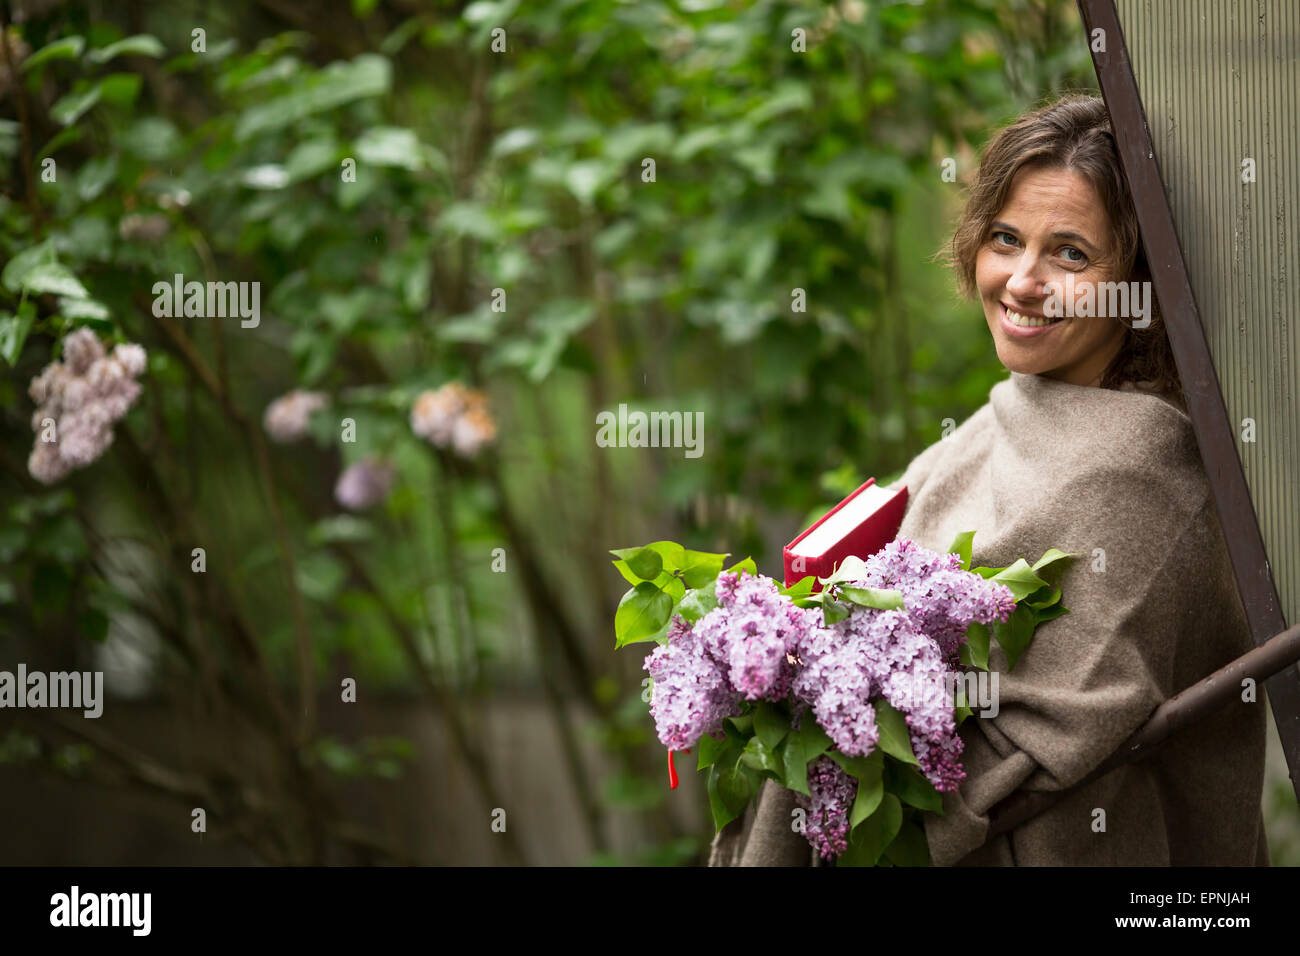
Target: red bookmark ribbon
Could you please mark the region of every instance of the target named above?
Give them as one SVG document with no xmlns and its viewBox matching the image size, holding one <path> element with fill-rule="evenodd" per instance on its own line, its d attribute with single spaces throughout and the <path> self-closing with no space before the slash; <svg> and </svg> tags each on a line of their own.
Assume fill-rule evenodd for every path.
<svg viewBox="0 0 1300 956">
<path fill-rule="evenodd" d="M 678 785 L 678 777 L 673 762 L 674 751 L 670 750 L 667 753 L 669 776 L 669 783 L 670 789 L 676 789 Z M 690 753 L 690 749 L 688 748 L 681 752 L 688 754 Z"/>
</svg>

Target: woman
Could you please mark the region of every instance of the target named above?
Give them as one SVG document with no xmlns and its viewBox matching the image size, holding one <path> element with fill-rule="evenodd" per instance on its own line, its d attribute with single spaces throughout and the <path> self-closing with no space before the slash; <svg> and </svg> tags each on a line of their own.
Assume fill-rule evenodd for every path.
<svg viewBox="0 0 1300 956">
<path fill-rule="evenodd" d="M 989 667 L 999 672 L 997 716 L 967 719 L 961 726 L 966 777 L 959 790 L 944 794 L 944 816 L 927 815 L 926 838 L 935 865 L 1268 865 L 1261 808 L 1267 708 L 1262 686 L 1138 763 L 1117 769 L 1006 834 L 988 839 L 989 809 L 1016 790 L 1066 790 L 1113 753 L 1161 702 L 1253 647 L 1162 324 L 1149 294 L 1111 300 L 1101 283 L 1142 282 L 1147 278 L 1134 208 L 1121 173 L 1104 103 L 1097 97 L 1072 95 L 1026 115 L 998 134 L 986 151 L 950 251 L 963 293 L 978 294 L 999 359 L 1011 374 L 990 391 L 989 401 L 947 437 L 920 453 L 897 482 L 910 491 L 900 536 L 943 551 L 960 531 L 976 530 L 973 565 L 1003 566 L 1055 547 L 1078 554 L 1060 585 L 1071 613 L 1042 625 L 1012 673 L 995 644 Z M 709 865 L 820 865 L 792 823 L 796 806 L 793 793 L 767 780 L 755 807 L 716 836 Z"/>
</svg>

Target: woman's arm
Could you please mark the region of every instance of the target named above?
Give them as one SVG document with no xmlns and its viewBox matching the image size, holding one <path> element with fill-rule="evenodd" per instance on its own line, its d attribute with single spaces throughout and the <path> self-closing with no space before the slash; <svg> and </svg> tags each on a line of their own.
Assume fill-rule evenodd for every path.
<svg viewBox="0 0 1300 956">
<path fill-rule="evenodd" d="M 809 866 L 815 864 L 815 851 L 804 835 L 791 826 L 796 818 L 793 812 L 798 806 L 794 792 L 767 778 L 760 788 L 756 803 L 741 817 L 729 824 L 716 834 L 712 845 L 709 866 Z"/>
<path fill-rule="evenodd" d="M 1206 633 L 1206 626 L 1233 620 L 1236 598 L 1211 505 L 1206 501 L 1173 540 L 1145 540 L 1139 523 L 1126 532 L 1126 563 L 1097 571 L 1086 550 L 1062 581 L 1064 601 L 1072 613 L 1042 625 L 1015 671 L 1007 674 L 1001 651 L 991 648 L 990 667 L 999 670 L 999 711 L 995 717 L 970 716 L 962 727 L 966 780 L 958 791 L 944 794 L 944 817 L 927 816 L 926 834 L 934 864 L 953 865 L 986 842 L 991 807 L 1019 789 L 1056 790 L 1068 788 L 1113 754 L 1158 705 L 1204 674 L 1179 674 L 1175 668 L 1179 641 L 1224 642 L 1224 662 L 1231 657 L 1227 635 Z M 1097 547 L 1104 548 L 1107 532 L 1098 529 Z"/>
</svg>

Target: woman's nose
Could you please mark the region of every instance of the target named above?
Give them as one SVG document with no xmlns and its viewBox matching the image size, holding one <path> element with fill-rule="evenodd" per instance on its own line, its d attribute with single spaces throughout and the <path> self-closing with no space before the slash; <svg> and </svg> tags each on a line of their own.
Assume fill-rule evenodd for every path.
<svg viewBox="0 0 1300 956">
<path fill-rule="evenodd" d="M 1032 301 L 1044 295 L 1043 288 L 1044 280 L 1037 266 L 1037 262 L 1026 257 L 1017 266 L 1012 275 L 1008 280 L 1006 286 L 1010 293 L 1023 301 Z"/>
</svg>

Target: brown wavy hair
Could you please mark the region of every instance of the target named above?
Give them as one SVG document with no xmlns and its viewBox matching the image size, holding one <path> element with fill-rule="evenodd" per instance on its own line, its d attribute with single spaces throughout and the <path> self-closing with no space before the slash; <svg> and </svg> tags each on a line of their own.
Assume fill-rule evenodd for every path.
<svg viewBox="0 0 1300 956">
<path fill-rule="evenodd" d="M 1100 261 L 1115 265 L 1114 274 L 1128 281 L 1150 281 L 1150 271 L 1143 251 L 1135 207 L 1121 169 L 1108 113 L 1101 97 L 1080 93 L 1069 93 L 1026 114 L 997 133 L 985 150 L 965 207 L 947 249 L 947 261 L 955 269 L 961 294 L 969 299 L 976 294 L 976 258 L 987 239 L 990 227 L 1005 203 L 1016 173 L 1025 168 L 1071 170 L 1090 182 L 1109 215 L 1108 255 Z M 1155 295 L 1151 297 L 1151 324 L 1144 329 L 1134 329 L 1128 322 L 1122 347 L 1102 377 L 1101 388 L 1117 388 L 1126 383 L 1167 397 L 1185 406 L 1181 383 Z"/>
</svg>

